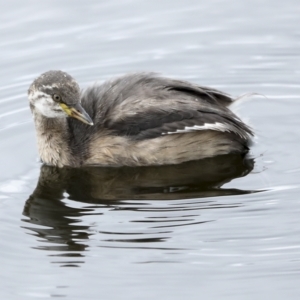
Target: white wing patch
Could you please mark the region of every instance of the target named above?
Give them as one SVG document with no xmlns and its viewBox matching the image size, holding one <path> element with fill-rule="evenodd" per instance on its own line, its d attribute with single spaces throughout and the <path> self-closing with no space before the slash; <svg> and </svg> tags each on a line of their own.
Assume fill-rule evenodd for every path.
<svg viewBox="0 0 300 300">
<path fill-rule="evenodd" d="M 238 135 L 242 138 L 247 139 L 248 137 L 247 133 L 243 133 L 234 126 L 217 122 L 215 123 L 204 123 L 203 125 L 185 126 L 184 129 L 178 129 L 175 131 L 162 133 L 162 135 L 176 134 L 181 133 L 186 133 L 198 131 L 203 130 L 212 130 L 224 132 L 232 132 Z"/>
</svg>

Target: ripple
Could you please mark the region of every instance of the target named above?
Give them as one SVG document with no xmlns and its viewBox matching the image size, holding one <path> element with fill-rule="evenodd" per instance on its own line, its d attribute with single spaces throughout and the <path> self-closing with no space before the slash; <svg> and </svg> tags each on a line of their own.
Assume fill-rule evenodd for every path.
<svg viewBox="0 0 300 300">
<path fill-rule="evenodd" d="M 299 299 L 299 167 L 299 69 L 299 24 L 298 1 L 291 0 L 284 6 L 266 0 L 263 4 L 256 0 L 247 4 L 237 1 L 222 6 L 220 1 L 200 2 L 196 0 L 165 2 L 150 1 L 70 2 L 33 0 L 30 5 L 24 2 L 3 2 L 1 27 L 0 146 L 0 163 L 1 271 L 0 299 L 18 299 L 38 297 L 64 297 L 72 299 L 98 299 L 100 294 L 104 299 L 130 298 L 197 299 L 201 294 L 210 299 L 278 298 Z M 29 111 L 26 94 L 29 85 L 36 76 L 49 69 L 62 69 L 72 73 L 82 85 L 132 71 L 154 71 L 221 89 L 234 95 L 254 92 L 265 95 L 267 99 L 251 99 L 246 103 L 237 102 L 242 117 L 249 118 L 258 135 L 252 148 L 255 158 L 263 152 L 263 158 L 248 159 L 246 164 L 234 158 L 214 160 L 209 164 L 191 164 L 184 167 L 141 170 L 57 170 L 40 166 L 37 157 L 32 119 Z M 254 163 L 256 172 L 251 171 Z"/>
</svg>

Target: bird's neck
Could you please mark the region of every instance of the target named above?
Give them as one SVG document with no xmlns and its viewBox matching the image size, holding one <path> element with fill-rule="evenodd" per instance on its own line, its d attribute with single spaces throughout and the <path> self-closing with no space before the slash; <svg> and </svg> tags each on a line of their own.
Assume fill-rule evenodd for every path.
<svg viewBox="0 0 300 300">
<path fill-rule="evenodd" d="M 71 152 L 69 148 L 69 130 L 66 118 L 48 118 L 40 114 L 33 110 L 33 114 L 35 122 L 37 137 L 39 155 L 44 163 L 61 167 L 71 165 Z"/>
</svg>

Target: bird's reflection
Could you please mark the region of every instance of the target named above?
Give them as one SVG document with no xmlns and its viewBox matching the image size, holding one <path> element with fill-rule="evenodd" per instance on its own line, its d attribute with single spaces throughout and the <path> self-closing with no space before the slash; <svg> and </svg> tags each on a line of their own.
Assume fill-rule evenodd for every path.
<svg viewBox="0 0 300 300">
<path fill-rule="evenodd" d="M 126 206 L 129 202 L 123 200 L 132 200 L 130 209 L 134 210 L 135 203 L 138 208 L 142 200 L 170 200 L 244 194 L 253 192 L 236 189 L 225 189 L 220 187 L 235 178 L 245 176 L 253 169 L 254 163 L 253 159 L 242 157 L 238 155 L 228 155 L 184 163 L 179 165 L 151 167 L 95 168 L 72 169 L 68 168 L 58 168 L 45 165 L 41 166 L 40 177 L 36 188 L 25 204 L 23 214 L 29 218 L 23 221 L 32 224 L 25 227 L 39 239 L 38 249 L 53 251 L 52 255 L 68 257 L 68 262 L 64 262 L 66 266 L 77 266 L 82 260 L 83 253 L 88 247 L 87 240 L 93 233 L 89 225 L 82 225 L 82 217 L 86 215 L 102 214 L 100 207 Z M 68 198 L 75 204 L 70 207 Z"/>
</svg>

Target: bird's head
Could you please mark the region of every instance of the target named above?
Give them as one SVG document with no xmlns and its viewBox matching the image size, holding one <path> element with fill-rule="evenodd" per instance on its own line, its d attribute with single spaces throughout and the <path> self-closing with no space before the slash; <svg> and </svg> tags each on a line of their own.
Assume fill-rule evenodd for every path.
<svg viewBox="0 0 300 300">
<path fill-rule="evenodd" d="M 94 122 L 80 104 L 80 89 L 75 79 L 65 72 L 59 71 L 49 71 L 44 73 L 34 80 L 34 81 L 30 86 L 28 92 L 28 97 L 32 108 L 39 113 L 48 118 L 61 118 L 72 117 L 92 126 Z"/>
</svg>

